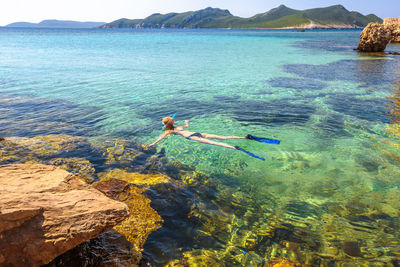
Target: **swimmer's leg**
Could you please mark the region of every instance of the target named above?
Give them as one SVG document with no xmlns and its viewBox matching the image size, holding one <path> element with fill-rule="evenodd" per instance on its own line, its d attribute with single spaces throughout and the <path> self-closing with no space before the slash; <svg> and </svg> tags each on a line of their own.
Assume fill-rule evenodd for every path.
<svg viewBox="0 0 400 267">
<path fill-rule="evenodd" d="M 191 137 L 190 140 L 196 141 L 202 143 L 218 146 L 227 148 L 237 150 L 237 148 L 228 144 L 212 141 L 205 138 L 195 137 Z"/>
<path fill-rule="evenodd" d="M 251 156 L 262 160 L 264 161 L 265 159 L 261 157 L 255 155 L 250 152 L 243 149 L 237 146 L 233 146 L 223 143 L 212 141 L 204 138 L 196 137 L 191 137 L 190 140 L 196 141 L 202 143 L 218 146 L 219 146 L 231 149 L 242 151 Z"/>
<path fill-rule="evenodd" d="M 233 139 L 249 139 L 246 137 L 230 136 L 222 136 L 210 134 L 205 133 L 201 133 L 204 139 L 205 138 L 216 139 L 220 140 Z"/>
</svg>

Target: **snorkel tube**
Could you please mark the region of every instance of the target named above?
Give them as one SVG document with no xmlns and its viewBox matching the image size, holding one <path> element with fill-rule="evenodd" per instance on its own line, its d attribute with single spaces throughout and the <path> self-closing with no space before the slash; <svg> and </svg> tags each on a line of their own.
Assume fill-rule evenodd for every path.
<svg viewBox="0 0 400 267">
<path fill-rule="evenodd" d="M 174 119 L 177 114 L 176 112 L 175 114 L 170 117 L 172 118 L 168 120 L 167 123 L 163 124 L 165 123 L 162 123 L 162 130 L 165 130 L 166 127 L 172 119 Z"/>
</svg>

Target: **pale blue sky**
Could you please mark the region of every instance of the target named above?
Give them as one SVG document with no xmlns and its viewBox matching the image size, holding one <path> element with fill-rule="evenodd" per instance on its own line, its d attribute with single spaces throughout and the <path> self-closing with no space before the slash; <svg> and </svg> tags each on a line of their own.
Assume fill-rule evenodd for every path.
<svg viewBox="0 0 400 267">
<path fill-rule="evenodd" d="M 341 1 L 329 0 L 1 0 L 0 5 L 0 25 L 3 26 L 9 23 L 18 21 L 37 22 L 46 19 L 75 20 L 84 21 L 102 21 L 109 22 L 123 17 L 128 18 L 143 18 L 153 13 L 181 12 L 185 11 L 201 9 L 209 6 L 221 8 L 230 10 L 232 14 L 243 17 L 248 17 L 257 13 L 261 13 L 282 4 L 295 9 L 305 9 L 317 7 L 324 7 L 337 4 L 343 4 L 348 10 L 361 12 L 363 15 L 374 13 L 382 18 L 387 17 L 400 17 L 400 0 L 382 0 L 378 1 L 364 0 L 339 0 Z"/>
</svg>

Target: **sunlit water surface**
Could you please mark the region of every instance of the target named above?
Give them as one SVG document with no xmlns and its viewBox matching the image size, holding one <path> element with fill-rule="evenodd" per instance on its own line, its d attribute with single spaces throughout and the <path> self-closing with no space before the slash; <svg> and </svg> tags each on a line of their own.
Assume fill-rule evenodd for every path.
<svg viewBox="0 0 400 267">
<path fill-rule="evenodd" d="M 194 251 L 206 259 L 217 258 L 222 262 L 230 257 L 221 255 L 231 246 L 239 248 L 239 254 L 253 256 L 241 261 L 242 266 L 247 261 L 255 265 L 263 265 L 264 252 L 274 245 L 263 240 L 262 230 L 272 221 L 283 225 L 272 239 L 283 247 L 288 242 L 302 245 L 302 250 L 327 258 L 348 261 L 384 262 L 400 255 L 399 228 L 400 189 L 399 138 L 392 129 L 396 126 L 390 106 L 396 89 L 395 83 L 400 77 L 400 56 L 360 54 L 353 50 L 358 41 L 360 31 L 308 31 L 304 33 L 286 30 L 94 30 L 7 29 L 0 28 L 0 136 L 31 136 L 53 133 L 81 135 L 97 140 L 118 139 L 149 143 L 162 133 L 160 118 L 176 113 L 177 124 L 190 119 L 190 130 L 223 135 L 254 135 L 282 140 L 279 146 L 244 140 L 226 141 L 267 159 L 263 162 L 240 152 L 193 142 L 176 136 L 170 137 L 159 145 L 158 150 L 164 148 L 168 158 L 184 163 L 213 178 L 222 188 L 209 206 L 202 208 L 211 210 L 230 205 L 233 209 L 227 210 L 223 220 L 213 213 L 194 228 L 215 238 L 218 245 L 184 240 L 188 234 L 173 233 L 173 228 L 156 232 L 150 236 L 145 247 L 145 255 L 149 262 L 160 265 L 177 258 L 185 251 Z M 245 244 L 252 238 L 263 245 L 256 247 Z M 277 249 L 275 257 L 289 257 L 285 251 Z M 400 51 L 400 46 L 389 45 L 387 51 Z M 219 236 L 218 228 L 228 232 Z"/>
</svg>

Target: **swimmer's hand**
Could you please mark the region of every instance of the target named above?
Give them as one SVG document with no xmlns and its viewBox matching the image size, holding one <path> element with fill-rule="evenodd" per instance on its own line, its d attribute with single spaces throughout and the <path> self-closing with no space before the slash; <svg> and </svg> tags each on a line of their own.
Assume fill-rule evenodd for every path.
<svg viewBox="0 0 400 267">
<path fill-rule="evenodd" d="M 143 144 L 142 147 L 144 149 L 149 149 L 154 147 L 154 144 L 150 144 L 146 145 L 148 144 Z"/>
<path fill-rule="evenodd" d="M 184 123 L 185 121 L 185 126 L 182 127 L 185 128 L 189 127 L 189 120 L 185 120 Z"/>
</svg>

